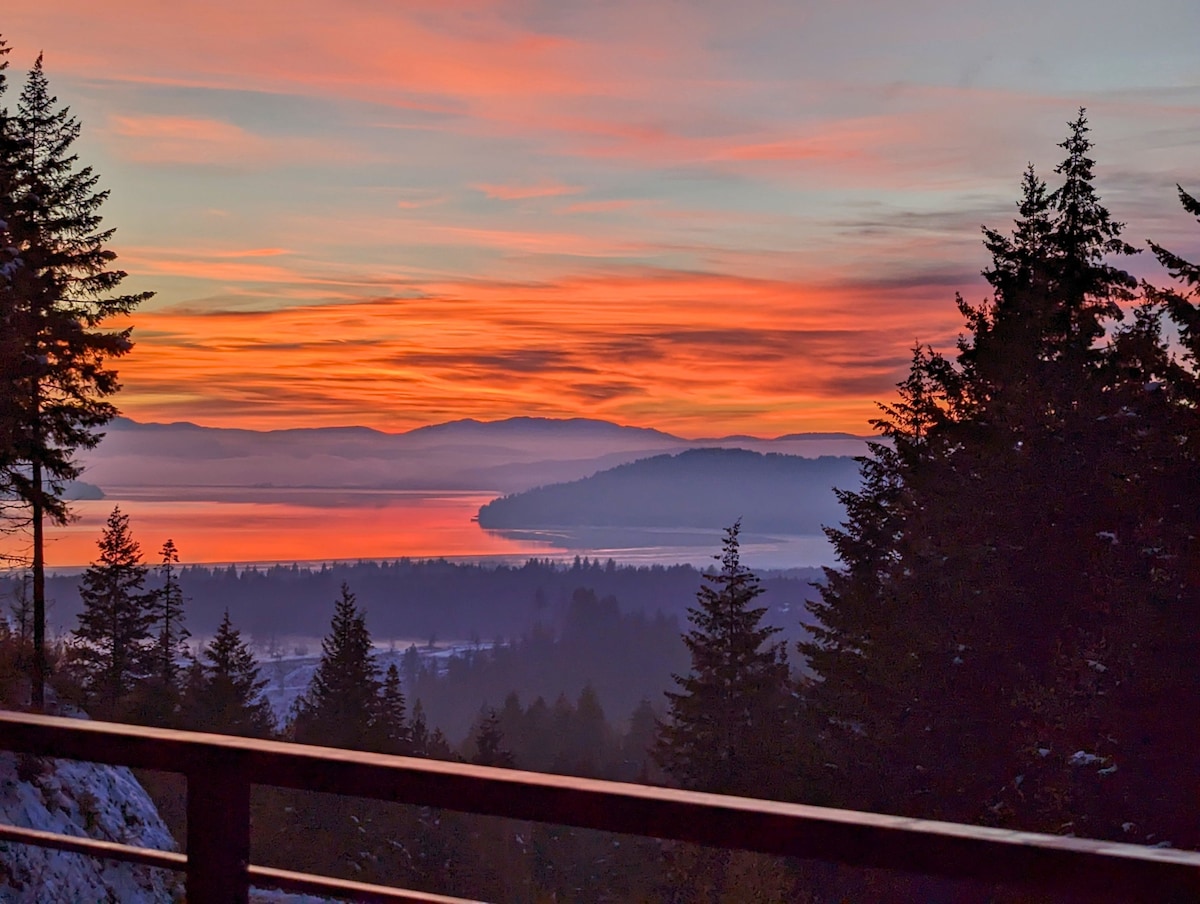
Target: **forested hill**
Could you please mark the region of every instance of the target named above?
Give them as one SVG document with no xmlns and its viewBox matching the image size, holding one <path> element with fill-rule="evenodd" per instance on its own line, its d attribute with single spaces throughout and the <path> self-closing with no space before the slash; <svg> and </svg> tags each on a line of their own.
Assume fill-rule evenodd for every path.
<svg viewBox="0 0 1200 904">
<path fill-rule="evenodd" d="M 591 526 L 719 528 L 741 518 L 746 531 L 818 534 L 823 526 L 840 523 L 843 515 L 832 488 L 856 488 L 859 483 L 858 465 L 853 458 L 828 456 L 813 459 L 774 453 L 762 454 L 741 449 L 705 448 L 647 458 L 567 483 L 549 485 L 496 499 L 479 509 L 479 524 L 486 528 L 501 529 Z"/>
</svg>

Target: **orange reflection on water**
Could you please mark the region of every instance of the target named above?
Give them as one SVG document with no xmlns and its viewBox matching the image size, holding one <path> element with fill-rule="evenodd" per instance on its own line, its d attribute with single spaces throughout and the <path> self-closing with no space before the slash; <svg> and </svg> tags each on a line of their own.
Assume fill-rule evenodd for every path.
<svg viewBox="0 0 1200 904">
<path fill-rule="evenodd" d="M 173 538 L 183 561 L 191 563 L 274 562 L 540 554 L 546 546 L 503 538 L 480 529 L 470 518 L 495 494 L 239 488 L 172 488 L 168 491 L 114 490 L 106 500 L 76 502 L 71 505 L 78 518 L 70 526 L 48 529 L 47 565 L 56 568 L 78 566 L 93 561 L 104 522 L 115 505 L 131 517 L 131 529 L 147 561 L 155 561 L 163 541 Z M 6 551 L 23 552 L 22 541 L 6 541 Z"/>
</svg>

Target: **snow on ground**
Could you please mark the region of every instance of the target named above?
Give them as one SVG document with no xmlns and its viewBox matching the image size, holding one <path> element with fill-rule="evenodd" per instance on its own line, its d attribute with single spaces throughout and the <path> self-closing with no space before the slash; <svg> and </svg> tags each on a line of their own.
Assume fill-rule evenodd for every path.
<svg viewBox="0 0 1200 904">
<path fill-rule="evenodd" d="M 141 847 L 173 851 L 178 848 L 145 790 L 127 768 L 48 758 L 24 758 L 9 752 L 0 752 L 0 823 L 65 835 L 84 836 Z M 177 904 L 184 899 L 183 874 L 33 846 L 0 841 L 0 904 Z M 251 893 L 252 904 L 332 904 L 332 899 L 255 888 Z"/>
<path fill-rule="evenodd" d="M 15 754 L 0 751 L 0 820 L 5 824 L 68 835 L 83 836 L 161 850 L 176 850 L 176 844 L 146 793 L 127 768 L 61 760 L 22 758 Z M 4 904 L 95 904 L 155 904 L 182 899 L 182 877 L 173 872 L 9 842 L 0 842 L 0 901 Z"/>
</svg>

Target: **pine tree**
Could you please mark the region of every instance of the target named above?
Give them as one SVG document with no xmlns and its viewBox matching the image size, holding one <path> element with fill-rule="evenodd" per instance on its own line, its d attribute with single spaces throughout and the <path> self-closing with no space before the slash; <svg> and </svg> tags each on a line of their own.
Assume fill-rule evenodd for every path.
<svg viewBox="0 0 1200 904">
<path fill-rule="evenodd" d="M 28 575 L 22 575 L 10 608 L 12 623 L 13 640 L 17 649 L 17 662 L 24 672 L 27 668 L 32 646 L 32 608 L 28 588 Z"/>
<path fill-rule="evenodd" d="M 692 656 L 692 673 L 674 678 L 680 690 L 667 693 L 670 713 L 660 729 L 654 752 L 655 759 L 676 782 L 688 789 L 753 796 L 783 796 L 778 755 L 787 731 L 791 689 L 783 645 L 768 642 L 780 629 L 760 624 L 767 610 L 751 605 L 763 591 L 756 576 L 740 562 L 739 522 L 726 529 L 720 571 L 703 575 L 706 583 L 697 594 L 698 606 L 688 609 L 692 628 L 683 638 Z"/>
<path fill-rule="evenodd" d="M 164 688 L 177 688 L 179 684 L 179 660 L 185 657 L 188 649 L 186 642 L 190 635 L 184 623 L 184 596 L 179 583 L 178 572 L 179 557 L 177 548 L 172 539 L 167 539 L 160 552 L 160 563 L 158 568 L 164 583 L 155 593 L 155 614 L 158 625 L 158 634 L 155 653 L 156 663 L 155 674 L 157 679 Z"/>
<path fill-rule="evenodd" d="M 306 693 L 297 700 L 293 708 L 292 727 L 296 742 L 357 749 L 371 744 L 379 711 L 380 678 L 364 616 L 347 584 L 342 583 L 340 597 L 336 602 L 330 632 L 322 641 L 322 655 Z"/>
<path fill-rule="evenodd" d="M 810 605 L 819 622 L 813 642 L 801 647 L 819 677 L 813 695 L 827 717 L 827 757 L 843 771 L 841 805 L 1052 830 L 1069 823 L 1077 833 L 1123 837 L 1122 823 L 1162 820 L 1169 806 L 1138 806 L 1134 778 L 1162 749 L 1143 759 L 1129 716 L 1155 671 L 1145 648 L 1161 648 L 1163 590 L 1148 549 L 1186 558 L 1175 527 L 1193 516 L 1173 507 L 1162 478 L 1188 479 L 1163 465 L 1182 433 L 1168 400 L 1179 386 L 1153 310 L 1140 308 L 1130 325 L 1119 324 L 1136 282 L 1109 261 L 1132 252 L 1092 187 L 1091 145 L 1083 112 L 1069 127 L 1059 189 L 1049 193 L 1031 169 L 1025 175 L 1019 218 L 1010 237 L 985 229 L 992 298 L 977 307 L 958 302 L 969 327 L 952 362 L 927 349 L 917 351 L 898 400 L 874 423 L 885 437 L 862 461 L 863 486 L 840 496 L 847 508 L 844 526 L 828 531 L 843 566 L 828 570 L 820 601 Z"/>
<path fill-rule="evenodd" d="M 472 739 L 475 750 L 471 762 L 477 765 L 512 768 L 516 765 L 513 755 L 505 746 L 503 733 L 500 727 L 499 715 L 494 708 L 484 706 L 474 731 Z"/>
<path fill-rule="evenodd" d="M 185 723 L 190 729 L 251 737 L 270 737 L 274 730 L 274 717 L 270 704 L 263 695 L 269 681 L 262 677 L 257 660 L 237 629 L 232 624 L 227 608 L 218 630 L 189 671 L 182 709 Z"/>
<path fill-rule="evenodd" d="M 148 569 L 142 562 L 140 548 L 130 532 L 129 519 L 117 506 L 110 514 L 98 544 L 99 557 L 84 573 L 80 587 L 83 609 L 79 616 L 79 626 L 72 632 L 76 642 L 75 654 L 87 674 L 87 690 L 100 713 L 114 715 L 137 683 L 152 673 L 152 630 L 154 616 L 152 595 L 144 590 Z"/>
<path fill-rule="evenodd" d="M 422 702 L 419 698 L 414 704 L 411 714 L 408 731 L 412 755 L 417 756 L 429 756 L 430 734 L 427 723 Z"/>
<path fill-rule="evenodd" d="M 80 167 L 72 148 L 80 133 L 79 121 L 51 95 L 40 55 L 21 93 L 16 115 L 4 119 L 3 169 L 13 182 L 4 215 L 11 246 L 17 250 L 21 266 L 9 269 L 0 315 L 4 322 L 6 341 L 0 398 L 5 399 L 6 440 L 0 447 L 0 468 L 6 489 L 27 509 L 32 532 L 32 586 L 34 618 L 33 706 L 43 705 L 45 676 L 45 523 L 64 524 L 69 514 L 62 494 L 66 483 L 81 473 L 74 453 L 96 446 L 101 436 L 97 431 L 117 413 L 108 399 L 119 388 L 115 372 L 106 363 L 131 349 L 129 328 L 107 332 L 99 327 L 109 318 L 128 313 L 152 294 L 113 294 L 127 274 L 111 267 L 115 254 L 106 248 L 114 230 L 101 228 L 100 210 L 108 194 L 97 189 L 98 177 L 89 167 Z"/>
<path fill-rule="evenodd" d="M 411 747 L 407 717 L 406 699 L 402 688 L 400 676 L 396 663 L 392 661 L 386 670 L 378 705 L 378 710 L 375 720 L 375 738 L 372 747 L 379 752 L 400 755 L 408 755 Z"/>
<path fill-rule="evenodd" d="M 1156 293 L 1155 298 L 1165 306 L 1169 315 L 1178 327 L 1180 343 L 1185 351 L 1187 365 L 1194 377 L 1200 364 L 1200 307 L 1190 299 L 1200 299 L 1200 264 L 1189 262 L 1158 244 L 1150 242 L 1150 246 L 1161 265 L 1169 271 L 1172 277 L 1187 286 L 1187 295 L 1174 291 Z M 1177 185 L 1180 202 L 1185 210 L 1200 222 L 1200 200 Z"/>
<path fill-rule="evenodd" d="M 651 783 L 651 763 L 650 754 L 657 732 L 658 716 L 649 700 L 643 698 L 630 716 L 628 731 L 621 741 L 622 769 L 626 776 L 641 783 Z"/>
<path fill-rule="evenodd" d="M 25 526 L 7 462 L 16 446 L 22 406 L 13 389 L 26 368 L 24 347 L 18 328 L 21 310 L 16 294 L 19 274 L 24 262 L 17 247 L 15 213 L 18 194 L 16 169 L 21 143 L 17 140 L 8 108 L 0 105 L 0 532 L 11 533 Z M 0 102 L 6 93 L 9 46 L 0 35 Z M 19 560 L 14 556 L 5 555 L 2 560 L 11 563 Z"/>
</svg>

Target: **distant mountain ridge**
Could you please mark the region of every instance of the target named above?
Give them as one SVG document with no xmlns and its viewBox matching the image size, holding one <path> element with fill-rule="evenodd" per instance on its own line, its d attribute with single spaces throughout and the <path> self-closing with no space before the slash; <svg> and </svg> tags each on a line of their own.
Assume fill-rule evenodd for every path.
<svg viewBox="0 0 1200 904">
<path fill-rule="evenodd" d="M 490 421 L 484 421 L 468 418 L 419 427 L 398 435 L 461 434 L 509 434 L 515 432 L 568 432 L 612 435 L 618 433 L 626 435 L 639 435 L 679 442 L 689 442 L 685 439 L 653 428 L 622 425 L 607 420 L 587 418 L 553 418 L 520 416 Z"/>
<path fill-rule="evenodd" d="M 700 448 L 638 460 L 578 480 L 539 487 L 497 499 L 481 507 L 478 517 L 481 527 L 492 529 L 544 530 L 580 527 L 694 528 L 716 529 L 740 519 L 749 533 L 817 534 L 825 526 L 840 523 L 844 514 L 832 488 L 855 489 L 859 484 L 858 464 L 851 458 L 830 456 L 814 458 L 722 448 Z"/>
<path fill-rule="evenodd" d="M 491 420 L 465 418 L 421 426 L 404 431 L 390 432 L 363 426 L 294 427 L 259 430 L 237 427 L 210 427 L 187 421 L 160 422 L 136 420 L 119 415 L 105 427 L 105 431 L 206 431 L 262 436 L 309 434 L 342 435 L 368 437 L 405 437 L 460 433 L 473 435 L 486 434 L 498 435 L 526 431 L 597 433 L 650 436 L 679 443 L 721 443 L 735 441 L 760 442 L 803 441 L 866 441 L 875 437 L 844 432 L 808 432 L 784 434 L 773 438 L 742 434 L 690 439 L 655 428 L 626 425 L 602 419 L 578 417 L 558 418 L 520 416 Z"/>
<path fill-rule="evenodd" d="M 694 448 L 733 447 L 809 457 L 863 454 L 866 438 L 845 434 L 792 434 L 785 438 L 730 437 L 694 441 L 652 428 L 624 426 L 598 419 L 517 417 L 493 421 L 465 419 L 420 427 L 399 434 L 364 427 L 301 427 L 267 431 L 206 427 L 187 422 L 145 424 L 121 417 L 111 422 L 99 447 L 81 454 L 85 480 L 104 489 L 116 487 L 251 487 L 256 486 L 512 493 L 545 484 L 578 479 L 626 462 Z"/>
</svg>

